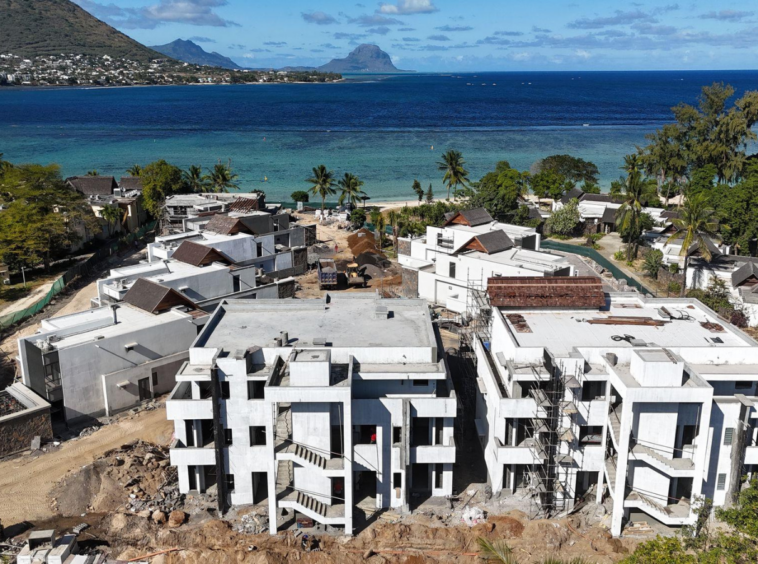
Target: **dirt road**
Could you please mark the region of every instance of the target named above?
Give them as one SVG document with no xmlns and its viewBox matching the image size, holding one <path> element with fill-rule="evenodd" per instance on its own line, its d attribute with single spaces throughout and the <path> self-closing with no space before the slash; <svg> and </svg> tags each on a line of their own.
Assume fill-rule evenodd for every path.
<svg viewBox="0 0 758 564">
<path fill-rule="evenodd" d="M 173 431 L 173 426 L 166 418 L 165 407 L 126 416 L 117 422 L 102 427 L 89 436 L 63 443 L 58 449 L 34 458 L 24 455 L 0 462 L 0 519 L 6 527 L 26 520 L 30 521 L 43 520 L 53 516 L 49 495 L 55 484 L 69 473 L 89 464 L 106 451 L 136 439 L 141 439 L 160 444 L 169 444 Z"/>
</svg>

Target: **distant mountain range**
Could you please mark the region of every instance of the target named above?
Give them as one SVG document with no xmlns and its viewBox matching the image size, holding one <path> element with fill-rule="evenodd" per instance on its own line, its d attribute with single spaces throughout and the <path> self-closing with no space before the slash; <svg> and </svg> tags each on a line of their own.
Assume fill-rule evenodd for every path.
<svg viewBox="0 0 758 564">
<path fill-rule="evenodd" d="M 386 73 L 409 72 L 397 69 L 391 60 L 390 56 L 375 45 L 367 44 L 362 44 L 355 49 L 346 57 L 342 59 L 334 59 L 328 63 L 317 68 L 316 70 L 324 72 L 345 73 Z"/>
<path fill-rule="evenodd" d="M 231 59 L 215 52 L 208 52 L 198 45 L 190 40 L 178 39 L 170 43 L 163 45 L 151 46 L 150 49 L 172 58 L 188 63 L 202 65 L 218 67 L 228 69 L 237 70 L 242 68 Z"/>
<path fill-rule="evenodd" d="M 126 58 L 142 62 L 163 57 L 160 54 L 146 47 L 93 16 L 69 0 L 0 0 L 0 53 L 12 53 L 19 56 L 30 57 L 69 54 L 96 56 L 108 55 L 115 58 Z"/>
</svg>

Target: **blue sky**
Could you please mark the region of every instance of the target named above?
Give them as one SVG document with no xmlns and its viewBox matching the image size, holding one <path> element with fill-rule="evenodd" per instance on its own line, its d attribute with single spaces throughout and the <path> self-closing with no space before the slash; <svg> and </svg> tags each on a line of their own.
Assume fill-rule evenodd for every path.
<svg viewBox="0 0 758 564">
<path fill-rule="evenodd" d="M 322 64 L 333 58 L 342 57 L 360 43 L 374 43 L 390 54 L 397 67 L 422 71 L 561 70 L 758 69 L 758 2 L 705 0 L 694 2 L 639 2 L 548 0 L 389 0 L 385 2 L 320 0 L 282 0 L 277 2 L 249 0 L 74 0 L 79 5 L 142 43 L 150 45 L 166 43 L 178 38 L 191 39 L 209 51 L 217 51 L 244 66 L 257 67 Z"/>
</svg>

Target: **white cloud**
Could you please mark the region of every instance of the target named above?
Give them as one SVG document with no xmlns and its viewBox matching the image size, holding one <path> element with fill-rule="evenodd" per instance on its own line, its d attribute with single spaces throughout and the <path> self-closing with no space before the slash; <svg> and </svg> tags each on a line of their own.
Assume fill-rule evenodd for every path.
<svg viewBox="0 0 758 564">
<path fill-rule="evenodd" d="M 438 8 L 433 4 L 431 0 L 400 0 L 395 4 L 389 4 L 385 3 L 380 5 L 379 12 L 386 14 L 406 15 L 432 13 L 438 11 Z"/>
<path fill-rule="evenodd" d="M 308 13 L 302 13 L 301 16 L 306 22 L 315 24 L 320 25 L 328 25 L 337 23 L 337 21 L 334 17 L 330 15 L 320 11 Z"/>
</svg>

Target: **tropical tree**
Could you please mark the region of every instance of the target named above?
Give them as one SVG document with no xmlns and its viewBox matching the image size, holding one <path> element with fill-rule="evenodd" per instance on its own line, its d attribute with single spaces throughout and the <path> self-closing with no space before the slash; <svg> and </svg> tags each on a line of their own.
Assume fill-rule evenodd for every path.
<svg viewBox="0 0 758 564">
<path fill-rule="evenodd" d="M 380 250 L 384 245 L 384 241 L 386 222 L 384 215 L 380 213 L 377 219 L 375 224 L 376 230 L 379 236 L 379 246 Z"/>
<path fill-rule="evenodd" d="M 86 176 L 99 176 L 99 172 L 96 170 L 91 170 L 86 172 Z"/>
<path fill-rule="evenodd" d="M 117 223 L 121 218 L 121 211 L 118 206 L 110 205 L 105 205 L 100 211 L 100 215 L 106 222 L 108 229 L 108 235 L 113 236 L 115 231 L 115 227 Z"/>
<path fill-rule="evenodd" d="M 434 197 L 432 188 L 432 184 L 430 183 L 429 187 L 425 195 L 425 196 L 427 203 L 431 203 L 433 201 Z"/>
<path fill-rule="evenodd" d="M 681 238 L 681 245 L 680 256 L 684 256 L 684 268 L 683 275 L 684 283 L 681 289 L 681 295 L 685 292 L 687 271 L 691 247 L 700 254 L 709 263 L 713 257 L 708 244 L 708 238 L 715 236 L 718 228 L 717 224 L 713 219 L 714 211 L 709 205 L 706 194 L 701 193 L 686 199 L 678 218 L 673 218 L 672 222 L 677 231 L 668 238 L 669 243 Z"/>
<path fill-rule="evenodd" d="M 141 165 L 135 164 L 134 164 L 126 170 L 127 174 L 133 177 L 136 177 L 140 176 L 142 169 Z"/>
<path fill-rule="evenodd" d="M 397 247 L 398 228 L 400 217 L 396 210 L 390 210 L 387 215 L 387 223 L 392 227 L 393 243 L 393 247 Z"/>
<path fill-rule="evenodd" d="M 447 184 L 447 200 L 450 200 L 450 193 L 451 187 L 455 191 L 460 186 L 468 186 L 468 171 L 464 168 L 465 162 L 461 152 L 451 149 L 442 155 L 442 160 L 437 163 L 439 171 L 444 172 L 443 179 L 443 183 Z"/>
<path fill-rule="evenodd" d="M 5 161 L 3 158 L 3 153 L 0 153 L 0 175 L 4 174 L 6 170 L 9 170 L 13 166 L 9 161 Z"/>
<path fill-rule="evenodd" d="M 337 190 L 333 187 L 334 181 L 334 173 L 330 171 L 322 164 L 312 169 L 312 176 L 305 181 L 312 185 L 311 192 L 314 196 L 319 196 L 322 201 L 321 210 L 323 215 L 325 207 L 325 200 L 327 196 L 335 194 Z"/>
<path fill-rule="evenodd" d="M 171 195 L 190 192 L 181 169 L 163 160 L 159 160 L 145 166 L 142 170 L 140 176 L 143 186 L 143 199 L 145 208 L 153 217 L 158 218 L 162 216 L 165 199 Z"/>
<path fill-rule="evenodd" d="M 627 177 L 622 187 L 622 194 L 623 202 L 616 212 L 616 222 L 619 231 L 625 234 L 627 241 L 626 257 L 629 262 L 636 257 L 641 233 L 641 222 L 645 185 L 640 168 L 639 156 L 635 154 L 625 157 L 625 164 L 622 168 L 627 171 Z"/>
<path fill-rule="evenodd" d="M 531 177 L 531 188 L 534 194 L 539 198 L 551 198 L 556 201 L 567 192 L 571 190 L 574 186 L 573 182 L 555 170 L 553 169 L 547 169 L 538 173 Z"/>
<path fill-rule="evenodd" d="M 208 177 L 204 176 L 200 165 L 190 165 L 187 170 L 183 171 L 182 174 L 187 186 L 190 191 L 199 193 L 203 192 L 208 188 L 209 182 Z"/>
<path fill-rule="evenodd" d="M 231 159 L 226 164 L 220 163 L 215 164 L 209 175 L 205 177 L 209 185 L 209 189 L 213 192 L 220 193 L 225 193 L 231 190 L 238 190 L 239 186 L 235 183 L 239 176 L 231 170 Z"/>
<path fill-rule="evenodd" d="M 577 198 L 573 198 L 551 215 L 546 222 L 546 228 L 548 233 L 552 233 L 565 236 L 569 236 L 574 235 L 581 221 L 581 213 L 579 209 Z"/>
<path fill-rule="evenodd" d="M 338 204 L 343 205 L 346 201 L 354 206 L 356 206 L 361 197 L 364 193 L 361 188 L 365 183 L 356 176 L 356 175 L 346 172 L 343 177 L 338 182 L 340 189 L 340 195 L 338 199 Z"/>
<path fill-rule="evenodd" d="M 682 132 L 678 126 L 673 124 L 667 124 L 655 132 L 646 136 L 650 143 L 647 147 L 639 150 L 641 164 L 647 174 L 655 178 L 657 182 L 657 189 L 659 196 L 663 196 L 663 188 L 665 187 L 666 206 L 668 202 L 672 186 L 679 186 L 684 182 L 687 172 L 687 163 L 684 145 L 682 139 Z"/>
<path fill-rule="evenodd" d="M 418 201 L 421 202 L 424 196 L 424 191 L 418 179 L 414 179 L 412 186 L 412 189 L 418 198 Z"/>
<path fill-rule="evenodd" d="M 495 218 L 501 220 L 513 213 L 518 208 L 518 199 L 526 193 L 528 187 L 530 175 L 528 172 L 521 172 L 511 167 L 507 161 L 501 161 L 496 164 L 495 172 L 489 172 L 478 181 L 471 186 L 469 202 L 472 207 L 483 207 Z"/>
<path fill-rule="evenodd" d="M 537 161 L 533 166 L 531 172 L 535 175 L 545 171 L 552 171 L 568 180 L 573 184 L 584 183 L 584 184 L 593 185 L 597 184 L 599 173 L 597 166 L 593 163 L 582 159 L 565 154 L 553 155 Z"/>
</svg>

